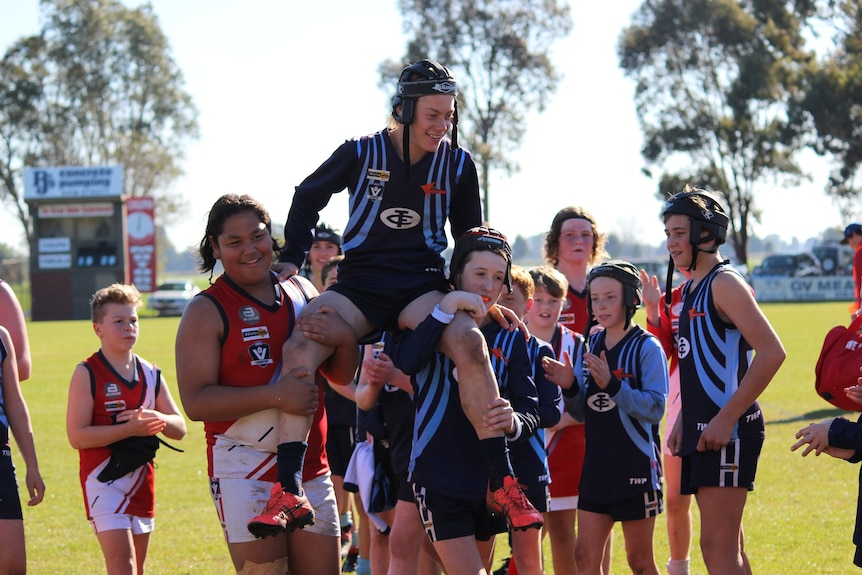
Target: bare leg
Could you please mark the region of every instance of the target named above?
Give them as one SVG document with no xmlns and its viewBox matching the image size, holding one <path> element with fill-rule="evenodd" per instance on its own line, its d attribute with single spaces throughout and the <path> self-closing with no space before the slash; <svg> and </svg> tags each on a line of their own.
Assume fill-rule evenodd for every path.
<svg viewBox="0 0 862 575">
<path fill-rule="evenodd" d="M 670 560 L 668 564 L 668 570 L 671 575 L 688 575 L 689 571 L 688 565 L 691 541 L 691 514 L 690 509 L 692 496 L 680 494 L 681 458 L 664 454 L 664 465 L 666 485 L 666 515 L 667 529 L 670 551 Z"/>
<path fill-rule="evenodd" d="M 577 512 L 576 508 L 566 510 L 550 511 L 544 514 L 546 529 L 550 540 L 552 556 L 553 572 L 558 575 L 577 575 L 577 570 L 574 562 L 576 538 L 575 524 Z"/>
<path fill-rule="evenodd" d="M 700 546 L 708 572 L 712 574 L 742 575 L 746 574 L 741 546 L 741 522 L 748 491 L 741 487 L 700 487 L 696 496 L 701 516 L 701 537 Z"/>
</svg>

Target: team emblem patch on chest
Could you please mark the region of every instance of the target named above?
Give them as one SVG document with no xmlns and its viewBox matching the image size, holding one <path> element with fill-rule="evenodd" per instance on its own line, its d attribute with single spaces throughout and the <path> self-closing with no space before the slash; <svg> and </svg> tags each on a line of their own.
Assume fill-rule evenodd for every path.
<svg viewBox="0 0 862 575">
<path fill-rule="evenodd" d="M 380 215 L 381 222 L 389 228 L 398 230 L 409 229 L 417 226 L 421 221 L 421 216 L 416 212 L 408 208 L 391 208 L 383 211 Z"/>
<path fill-rule="evenodd" d="M 588 406 L 594 411 L 599 412 L 605 412 L 610 411 L 616 407 L 616 404 L 609 394 L 603 392 L 599 392 L 589 397 L 587 401 Z"/>
<path fill-rule="evenodd" d="M 260 341 L 258 341 L 248 347 L 251 365 L 259 367 L 265 367 L 272 364 L 273 362 L 271 355 L 271 349 L 269 345 Z"/>
</svg>

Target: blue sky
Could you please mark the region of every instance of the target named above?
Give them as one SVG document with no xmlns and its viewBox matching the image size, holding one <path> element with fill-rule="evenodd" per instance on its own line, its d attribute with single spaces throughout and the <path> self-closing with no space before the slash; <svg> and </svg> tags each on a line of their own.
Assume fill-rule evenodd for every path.
<svg viewBox="0 0 862 575">
<path fill-rule="evenodd" d="M 318 166 L 343 140 L 384 128 L 390 94 L 377 89 L 377 65 L 386 58 L 400 58 L 405 46 L 396 0 L 292 2 L 277 0 L 152 0 L 152 4 L 200 113 L 201 139 L 189 144 L 184 176 L 174 183 L 175 190 L 191 199 L 190 212 L 185 224 L 167 231 L 178 247 L 199 243 L 207 210 L 218 196 L 226 192 L 250 193 L 264 202 L 276 222 L 285 220 L 295 185 Z M 640 2 L 633 0 L 615 0 L 611 10 L 606 3 L 571 1 L 574 26 L 571 36 L 555 45 L 553 59 L 564 78 L 544 113 L 531 115 L 525 138 L 516 158 L 522 170 L 511 178 L 498 175 L 491 182 L 491 224 L 510 236 L 543 234 L 557 210 L 567 205 L 581 205 L 593 212 L 604 231 L 658 245 L 664 240 L 658 203 L 652 196 L 656 185 L 641 173 L 641 138 L 632 101 L 633 87 L 616 65 L 616 40 Z M 763 223 L 755 228 L 756 235 L 778 234 L 785 240 L 811 238 L 829 226 L 844 226 L 838 211 L 822 192 L 826 166 L 812 156 L 805 163 L 815 180 L 795 189 L 762 189 L 759 201 L 764 210 Z M 39 31 L 38 0 L 0 0 L 0 50 L 4 51 L 14 40 Z M 341 229 L 346 221 L 346 202 L 341 193 L 323 212 L 322 219 Z M 0 214 L 0 242 L 19 246 L 21 229 Z"/>
</svg>

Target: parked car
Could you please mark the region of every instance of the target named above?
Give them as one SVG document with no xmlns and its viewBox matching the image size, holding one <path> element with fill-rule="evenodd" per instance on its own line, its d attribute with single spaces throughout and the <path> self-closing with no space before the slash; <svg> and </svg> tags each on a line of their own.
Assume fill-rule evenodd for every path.
<svg viewBox="0 0 862 575">
<path fill-rule="evenodd" d="M 821 265 L 817 257 L 812 254 L 806 253 L 796 253 L 792 254 L 773 254 L 766 257 L 761 263 L 752 270 L 751 275 L 754 277 L 773 276 L 786 277 L 805 277 L 822 275 L 822 270 Z"/>
<path fill-rule="evenodd" d="M 639 269 L 644 269 L 648 274 L 656 276 L 659 280 L 660 286 L 664 289 L 667 274 L 668 264 L 668 259 L 664 258 L 632 258 L 627 260 Z M 683 282 L 684 278 L 680 272 L 675 269 L 673 273 L 672 285 L 677 285 Z"/>
<path fill-rule="evenodd" d="M 192 298 L 201 291 L 191 280 L 174 280 L 165 282 L 159 285 L 156 290 L 150 294 L 148 301 L 148 308 L 157 311 L 160 316 L 169 315 L 181 315 Z"/>
<path fill-rule="evenodd" d="M 850 246 L 837 243 L 824 243 L 813 247 L 812 251 L 821 263 L 821 267 L 824 275 L 844 275 L 852 273 L 853 258 L 854 254 L 853 250 Z"/>
</svg>

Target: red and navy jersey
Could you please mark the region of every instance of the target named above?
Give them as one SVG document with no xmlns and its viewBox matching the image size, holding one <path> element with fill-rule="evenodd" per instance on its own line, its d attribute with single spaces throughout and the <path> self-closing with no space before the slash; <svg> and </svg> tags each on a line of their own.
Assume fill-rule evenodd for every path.
<svg viewBox="0 0 862 575">
<path fill-rule="evenodd" d="M 429 280 L 429 274 L 442 275 L 444 262 L 441 254 L 449 244 L 444 226 L 449 221 L 452 234 L 457 237 L 471 228 L 482 224 L 481 207 L 476 169 L 470 154 L 462 149 L 453 150 L 447 140 L 442 141 L 435 152 L 427 154 L 411 167 L 411 179 L 405 179 L 403 164 L 386 130 L 374 134 L 345 142 L 313 173 L 297 186 L 285 228 L 285 246 L 280 259 L 300 267 L 312 242 L 312 232 L 318 220 L 318 212 L 325 207 L 334 193 L 349 190 L 349 219 L 343 234 L 344 259 L 339 265 L 339 283 L 348 283 L 361 289 L 376 289 L 384 278 L 389 289 L 409 288 Z"/>
<path fill-rule="evenodd" d="M 226 274 L 222 274 L 214 284 L 196 296 L 209 298 L 218 309 L 223 322 L 219 371 L 219 386 L 248 387 L 267 385 L 278 378 L 281 369 L 282 347 L 294 328 L 297 316 L 307 302 L 307 292 L 297 284 L 297 278 L 290 278 L 282 284 L 277 283 L 277 276 L 272 275 L 273 287 L 277 296 L 273 305 L 263 304 L 232 281 Z M 327 423 L 324 405 L 324 379 L 318 371 L 316 376 L 319 390 L 319 406 L 312 423 L 303 470 L 303 480 L 313 479 L 329 470 L 325 449 Z M 204 421 L 208 449 L 209 473 L 212 477 L 212 446 L 215 442 L 214 435 L 225 433 L 234 421 Z M 274 467 L 271 478 L 262 479 L 276 481 Z"/>
<path fill-rule="evenodd" d="M 691 281 L 685 283 L 679 321 L 678 346 L 682 405 L 682 440 L 681 455 L 693 453 L 696 449 L 702 430 L 729 400 L 737 390 L 749 366 L 752 354 L 752 347 L 743 337 L 736 326 L 723 320 L 716 309 L 711 284 L 720 273 L 738 273 L 729 264 L 719 263 L 695 287 L 690 289 Z M 742 415 L 734 426 L 731 439 L 743 437 L 765 437 L 764 423 L 759 404 L 755 401 Z"/>
<path fill-rule="evenodd" d="M 577 291 L 570 286 L 569 287 L 563 309 L 559 318 L 558 322 L 573 331 L 580 334 L 586 334 L 590 321 L 587 298 L 588 296 L 586 289 L 582 292 Z"/>
<path fill-rule="evenodd" d="M 100 350 L 80 364 L 88 371 L 90 379 L 90 388 L 93 399 L 93 410 L 91 426 L 113 425 L 112 417 L 123 411 L 140 407 L 151 410 L 155 408 L 156 397 L 160 391 L 161 379 L 161 371 L 154 365 L 135 355 L 135 375 L 132 381 L 127 380 L 114 369 Z M 154 465 L 152 460 L 145 465 L 145 474 L 142 485 L 135 490 L 123 513 L 141 517 L 153 517 L 155 492 L 154 479 Z M 79 449 L 79 476 L 86 500 L 86 482 L 89 475 L 110 457 L 110 450 L 108 446 Z"/>
<path fill-rule="evenodd" d="M 670 360 L 670 367 L 669 371 L 672 373 L 677 369 L 678 363 L 677 340 L 678 336 L 679 316 L 682 306 L 682 293 L 684 284 L 672 287 L 669 309 L 664 305 L 664 295 L 659 306 L 660 321 L 662 325 L 658 326 L 647 323 L 647 330 L 655 336 L 661 344 L 665 353 Z"/>
<path fill-rule="evenodd" d="M 605 353 L 612 376 L 605 389 L 600 388 L 590 375 L 580 387 L 580 398 L 584 413 L 586 437 L 586 449 L 579 493 L 588 500 L 605 504 L 619 502 L 645 492 L 662 489 L 659 425 L 664 413 L 668 382 L 667 359 L 657 339 L 638 326 L 633 326 L 619 342 L 609 349 L 605 345 L 606 332 L 602 330 L 589 338 L 590 353 L 598 355 Z"/>
</svg>

